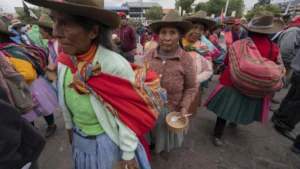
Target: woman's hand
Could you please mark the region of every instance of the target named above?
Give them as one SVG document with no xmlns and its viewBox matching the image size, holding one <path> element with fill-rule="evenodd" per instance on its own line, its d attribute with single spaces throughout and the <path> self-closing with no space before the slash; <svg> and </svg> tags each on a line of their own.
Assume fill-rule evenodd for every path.
<svg viewBox="0 0 300 169">
<path fill-rule="evenodd" d="M 51 64 L 49 64 L 46 69 L 52 71 L 56 71 L 57 69 L 57 67 L 55 63 Z"/>
<path fill-rule="evenodd" d="M 69 143 L 72 145 L 73 133 L 72 129 L 68 129 L 68 130 Z"/>
<path fill-rule="evenodd" d="M 182 107 L 180 110 L 181 116 L 185 116 L 184 115 L 188 114 L 188 112 L 187 108 Z"/>
<path fill-rule="evenodd" d="M 135 160 L 136 159 L 131 159 L 133 160 L 122 160 L 122 169 L 139 169 L 139 168 Z"/>
</svg>

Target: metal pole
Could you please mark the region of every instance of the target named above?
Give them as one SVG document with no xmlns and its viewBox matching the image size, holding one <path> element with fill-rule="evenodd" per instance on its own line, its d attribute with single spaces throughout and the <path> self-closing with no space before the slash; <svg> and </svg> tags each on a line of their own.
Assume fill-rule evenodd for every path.
<svg viewBox="0 0 300 169">
<path fill-rule="evenodd" d="M 143 0 L 141 0 L 141 18 L 143 24 Z"/>
<path fill-rule="evenodd" d="M 290 6 L 292 2 L 292 0 L 290 0 L 290 1 L 285 11 L 284 15 L 286 15 L 288 13 Z"/>
<path fill-rule="evenodd" d="M 229 0 L 227 0 L 225 9 L 224 18 L 226 16 L 229 3 Z"/>
</svg>

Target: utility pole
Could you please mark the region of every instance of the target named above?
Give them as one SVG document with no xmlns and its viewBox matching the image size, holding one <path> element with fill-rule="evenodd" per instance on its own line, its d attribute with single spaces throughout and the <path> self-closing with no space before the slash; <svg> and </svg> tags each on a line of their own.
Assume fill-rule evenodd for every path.
<svg viewBox="0 0 300 169">
<path fill-rule="evenodd" d="M 225 10 L 224 16 L 226 16 L 229 3 L 229 0 L 227 0 Z"/>
<path fill-rule="evenodd" d="M 143 0 L 141 0 L 141 15 L 142 25 L 143 23 Z"/>
<path fill-rule="evenodd" d="M 288 13 L 290 6 L 292 2 L 292 0 L 290 0 L 290 1 L 285 11 L 284 15 L 286 15 Z"/>
</svg>

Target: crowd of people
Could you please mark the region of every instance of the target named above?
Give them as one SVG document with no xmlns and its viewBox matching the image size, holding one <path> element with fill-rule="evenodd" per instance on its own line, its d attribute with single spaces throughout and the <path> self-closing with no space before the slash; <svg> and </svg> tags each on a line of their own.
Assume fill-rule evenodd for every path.
<svg viewBox="0 0 300 169">
<path fill-rule="evenodd" d="M 150 169 L 151 151 L 164 156 L 174 149 L 181 147 L 189 127 L 180 133 L 175 133 L 170 130 L 166 118 L 172 112 L 179 112 L 181 118 L 191 114 L 187 121 L 192 121 L 202 105 L 216 115 L 216 119 L 212 142 L 217 146 L 223 146 L 222 138 L 227 121 L 231 127 L 250 124 L 255 121 L 266 124 L 271 102 L 280 104 L 279 110 L 275 110 L 272 119 L 276 131 L 295 142 L 291 150 L 300 154 L 300 134 L 297 138 L 292 131 L 300 120 L 300 53 L 299 49 L 300 39 L 300 17 L 295 17 L 289 22 L 285 16 L 283 20 L 266 11 L 259 12 L 248 22 L 243 19 L 228 17 L 224 22 L 210 19 L 204 10 L 181 16 L 176 9 L 171 9 L 162 19 L 138 30 L 140 38 L 136 36 L 136 30 L 129 24 L 126 14 L 122 12 L 118 13 L 104 9 L 104 2 L 91 0 L 68 2 L 45 0 L 24 0 L 32 4 L 50 9 L 50 13 L 41 15 L 38 21 L 31 23 L 24 23 L 15 20 L 10 26 L 0 20 L 0 100 L 2 128 L 0 146 L 6 148 L 0 150 L 0 168 L 15 169 L 38 169 L 38 158 L 47 142 L 35 127 L 34 121 L 41 116 L 48 123 L 45 138 L 50 138 L 55 134 L 56 128 L 54 112 L 62 112 L 72 150 L 75 169 L 111 169 L 119 165 L 120 169 Z M 220 75 L 219 82 L 203 105 L 201 96 L 215 73 Z M 142 57 L 143 64 L 139 65 L 134 64 L 139 40 L 143 48 Z M 281 103 L 273 98 L 284 86 L 289 88 L 288 93 Z M 272 41 L 271 36 L 276 38 L 276 43 Z"/>
</svg>

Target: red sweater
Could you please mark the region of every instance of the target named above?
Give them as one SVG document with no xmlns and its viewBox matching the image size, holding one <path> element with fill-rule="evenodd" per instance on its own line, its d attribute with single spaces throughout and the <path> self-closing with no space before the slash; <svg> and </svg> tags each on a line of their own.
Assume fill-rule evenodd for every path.
<svg viewBox="0 0 300 169">
<path fill-rule="evenodd" d="M 114 33 L 118 35 L 118 36 L 122 42 L 124 46 L 123 48 L 123 52 L 127 52 L 137 48 L 136 37 L 135 31 L 133 27 L 131 25 L 127 24 L 126 26 L 122 26 L 115 29 Z"/>
<path fill-rule="evenodd" d="M 268 58 L 271 48 L 271 42 L 268 38 L 267 36 L 257 35 L 252 35 L 251 37 L 262 57 Z M 230 77 L 229 58 L 227 52 L 227 55 L 224 61 L 224 64 L 227 66 L 219 79 L 221 84 L 226 86 L 233 87 L 234 87 Z M 275 62 L 279 53 L 279 47 L 274 43 L 272 44 L 274 45 L 273 54 L 271 60 Z"/>
</svg>

